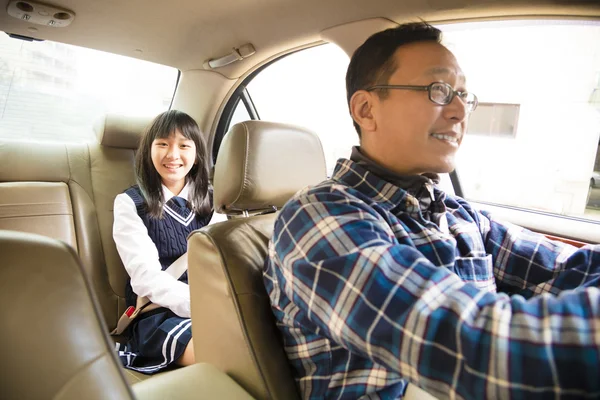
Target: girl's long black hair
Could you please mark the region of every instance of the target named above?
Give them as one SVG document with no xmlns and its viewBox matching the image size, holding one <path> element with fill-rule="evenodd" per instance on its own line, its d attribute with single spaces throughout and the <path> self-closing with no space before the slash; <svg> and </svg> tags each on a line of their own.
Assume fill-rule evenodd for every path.
<svg viewBox="0 0 600 400">
<path fill-rule="evenodd" d="M 205 140 L 195 120 L 186 113 L 176 110 L 169 110 L 157 116 L 153 121 L 141 139 L 135 159 L 135 170 L 137 183 L 145 199 L 148 213 L 155 218 L 162 218 L 162 210 L 164 202 L 161 177 L 154 166 L 151 157 L 151 147 L 155 139 L 167 138 L 178 130 L 186 139 L 194 141 L 196 149 L 195 163 L 186 176 L 186 184 L 190 184 L 190 194 L 188 200 L 194 212 L 199 215 L 207 215 L 212 209 L 211 193 L 212 189 L 209 184 L 209 172 L 207 150 Z"/>
</svg>

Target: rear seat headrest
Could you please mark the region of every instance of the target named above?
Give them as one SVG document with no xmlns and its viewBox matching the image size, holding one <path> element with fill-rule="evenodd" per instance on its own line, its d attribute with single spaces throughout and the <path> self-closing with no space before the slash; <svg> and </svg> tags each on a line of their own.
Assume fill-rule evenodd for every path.
<svg viewBox="0 0 600 400">
<path fill-rule="evenodd" d="M 102 118 L 95 124 L 94 128 L 99 141 L 101 145 L 111 147 L 133 149 L 137 149 L 141 137 L 152 121 L 152 117 L 133 117 L 114 114 L 108 114 Z"/>
<path fill-rule="evenodd" d="M 326 168 L 324 155 L 320 140 L 316 134 L 302 127 L 285 124 L 262 121 L 246 121 L 233 126 L 225 136 L 220 147 L 214 171 L 214 205 L 217 212 L 228 214 L 239 214 L 245 211 L 249 212 L 274 208 L 279 209 L 299 190 L 308 185 L 319 183 L 326 178 Z"/>
</svg>

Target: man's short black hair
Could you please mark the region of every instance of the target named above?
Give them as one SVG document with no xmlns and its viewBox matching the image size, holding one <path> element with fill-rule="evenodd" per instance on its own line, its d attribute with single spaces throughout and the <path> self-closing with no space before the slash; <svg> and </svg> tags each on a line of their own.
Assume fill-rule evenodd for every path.
<svg viewBox="0 0 600 400">
<path fill-rule="evenodd" d="M 397 67 L 393 56 L 398 47 L 411 43 L 425 41 L 430 41 L 441 43 L 442 36 L 440 30 L 424 22 L 405 24 L 376 33 L 369 37 L 353 54 L 348 67 L 346 78 L 347 102 L 350 107 L 350 100 L 356 91 L 378 84 L 387 84 L 390 77 L 395 71 Z M 387 95 L 387 91 L 383 90 L 376 93 L 383 98 Z M 360 138 L 360 126 L 353 120 L 355 128 Z"/>
</svg>

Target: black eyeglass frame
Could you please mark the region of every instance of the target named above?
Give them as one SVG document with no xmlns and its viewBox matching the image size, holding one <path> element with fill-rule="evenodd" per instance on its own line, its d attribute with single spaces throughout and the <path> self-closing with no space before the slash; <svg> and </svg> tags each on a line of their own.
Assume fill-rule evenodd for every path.
<svg viewBox="0 0 600 400">
<path fill-rule="evenodd" d="M 381 89 L 401 89 L 406 90 L 427 91 L 429 100 L 435 104 L 444 106 L 450 104 L 457 95 L 465 104 L 469 113 L 473 112 L 478 107 L 478 99 L 476 95 L 470 92 L 454 90 L 452 86 L 443 82 L 433 82 L 427 86 L 405 85 L 388 85 L 386 84 L 374 85 L 363 90 L 370 91 Z M 432 89 L 435 85 L 441 85 L 447 87 L 450 91 L 451 94 L 446 102 L 441 102 L 435 101 L 432 97 Z M 473 95 L 474 101 L 471 108 L 470 103 L 467 103 L 465 97 L 468 95 Z"/>
</svg>

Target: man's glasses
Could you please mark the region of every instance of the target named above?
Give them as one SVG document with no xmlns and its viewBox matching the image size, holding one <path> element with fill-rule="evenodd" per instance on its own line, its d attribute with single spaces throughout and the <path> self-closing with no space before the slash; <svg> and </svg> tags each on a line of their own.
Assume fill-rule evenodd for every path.
<svg viewBox="0 0 600 400">
<path fill-rule="evenodd" d="M 441 82 L 434 82 L 429 85 L 425 86 L 399 85 L 374 85 L 364 90 L 369 91 L 380 89 L 399 89 L 423 91 L 428 91 L 429 96 L 429 100 L 438 105 L 447 105 L 451 103 L 455 96 L 458 96 L 465 104 L 469 114 L 477 108 L 478 102 L 477 96 L 472 93 L 464 91 L 457 91 L 453 89 L 451 85 Z"/>
</svg>

